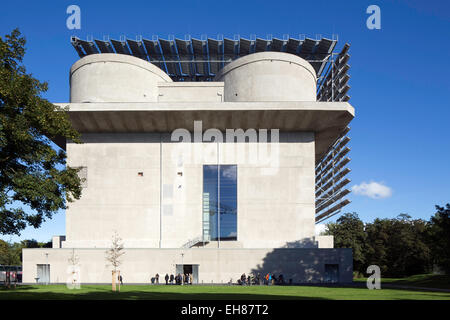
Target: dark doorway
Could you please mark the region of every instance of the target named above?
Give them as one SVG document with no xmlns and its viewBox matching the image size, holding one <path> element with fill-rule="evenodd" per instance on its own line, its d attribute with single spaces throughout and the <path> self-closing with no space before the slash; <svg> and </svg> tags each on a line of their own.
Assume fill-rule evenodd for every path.
<svg viewBox="0 0 450 320">
<path fill-rule="evenodd" d="M 176 268 L 176 273 L 179 274 L 192 274 L 193 285 L 199 283 L 198 273 L 199 269 L 199 265 L 197 264 L 190 264 L 178 265 L 177 263 Z"/>
<path fill-rule="evenodd" d="M 330 283 L 335 283 L 339 282 L 339 265 L 337 264 L 325 264 L 325 273 L 324 278 L 325 282 Z"/>
<path fill-rule="evenodd" d="M 194 272 L 192 272 L 193 270 L 192 265 L 184 265 L 183 268 L 183 273 L 186 274 L 191 274 Z"/>
</svg>

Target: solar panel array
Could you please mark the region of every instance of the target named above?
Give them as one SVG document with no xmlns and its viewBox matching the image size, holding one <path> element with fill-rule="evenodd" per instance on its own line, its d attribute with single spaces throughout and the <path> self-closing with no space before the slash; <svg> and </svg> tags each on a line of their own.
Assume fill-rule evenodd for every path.
<svg viewBox="0 0 450 320">
<path fill-rule="evenodd" d="M 285 39 L 268 39 L 256 38 L 252 40 L 243 38 L 233 39 L 208 38 L 183 40 L 178 38 L 164 39 L 155 37 L 151 40 L 147 39 L 95 40 L 83 40 L 73 36 L 70 41 L 80 57 L 92 54 L 105 53 L 115 53 L 131 55 L 144 60 L 151 62 L 164 71 L 175 81 L 212 81 L 219 70 L 228 63 L 238 58 L 252 53 L 268 51 L 283 52 L 294 54 L 310 62 L 318 75 L 318 101 L 349 101 L 347 93 L 349 88 L 347 84 L 349 79 L 347 72 L 349 68 L 347 62 L 349 57 L 348 53 L 349 45 L 345 44 L 343 50 L 338 54 L 333 52 L 337 44 L 337 40 L 324 38 L 316 39 L 309 38 L 299 39 L 289 37 Z"/>
</svg>

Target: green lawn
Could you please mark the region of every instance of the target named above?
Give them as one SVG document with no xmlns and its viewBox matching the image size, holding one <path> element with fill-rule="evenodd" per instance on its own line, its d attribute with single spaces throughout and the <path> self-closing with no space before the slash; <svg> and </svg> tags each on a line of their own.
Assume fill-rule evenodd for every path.
<svg viewBox="0 0 450 320">
<path fill-rule="evenodd" d="M 392 284 L 404 286 L 413 286 L 418 287 L 429 288 L 450 289 L 450 276 L 446 275 L 426 274 L 422 274 L 418 275 L 414 275 L 409 277 L 403 278 L 381 278 L 381 285 L 386 284 Z M 355 282 L 366 282 L 366 278 L 360 278 L 358 279 L 354 279 Z"/>
<path fill-rule="evenodd" d="M 82 285 L 80 290 L 70 290 L 64 285 L 23 285 L 13 289 L 7 289 L 3 287 L 0 290 L 0 299 L 128 299 L 172 299 L 176 300 L 187 299 L 210 299 L 214 300 L 229 299 L 243 300 L 248 299 L 330 299 L 343 300 L 408 300 L 417 299 L 426 300 L 431 299 L 450 300 L 450 293 L 393 289 L 369 290 L 365 288 L 345 287 L 292 286 L 249 286 L 201 286 L 129 285 L 123 285 L 120 292 L 111 292 L 111 287 L 106 285 Z"/>
</svg>

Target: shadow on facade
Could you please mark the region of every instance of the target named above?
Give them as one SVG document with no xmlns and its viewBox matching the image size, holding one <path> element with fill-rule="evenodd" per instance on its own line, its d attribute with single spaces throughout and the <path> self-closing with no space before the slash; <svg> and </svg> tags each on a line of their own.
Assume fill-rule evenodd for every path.
<svg viewBox="0 0 450 320">
<path fill-rule="evenodd" d="M 352 267 L 351 262 L 351 251 L 342 251 L 342 249 L 318 249 L 316 243 L 310 239 L 307 239 L 298 241 L 286 243 L 283 247 L 274 249 L 265 256 L 262 263 L 256 266 L 251 272 L 257 276 L 258 273 L 264 277 L 268 273 L 274 274 L 277 278 L 282 273 L 285 283 L 295 284 L 312 283 L 351 282 Z M 326 265 L 338 266 L 338 273 L 332 281 L 330 280 L 326 270 Z"/>
</svg>

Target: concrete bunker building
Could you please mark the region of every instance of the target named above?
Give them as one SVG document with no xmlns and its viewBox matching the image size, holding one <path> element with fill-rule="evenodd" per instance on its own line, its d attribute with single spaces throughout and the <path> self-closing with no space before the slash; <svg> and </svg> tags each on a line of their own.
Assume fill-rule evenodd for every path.
<svg viewBox="0 0 450 320">
<path fill-rule="evenodd" d="M 83 283 L 106 283 L 111 281 L 111 268 L 106 265 L 105 254 L 115 230 L 123 240 L 125 251 L 120 271 L 127 283 L 148 283 L 155 274 L 193 273 L 194 283 L 224 283 L 237 280 L 242 273 L 274 273 L 294 282 L 350 282 L 352 278 L 352 249 L 334 249 L 331 236 L 315 236 L 315 224 L 336 214 L 349 202 L 345 197 L 350 191 L 344 187 L 348 184 L 348 125 L 354 116 L 354 109 L 348 102 L 348 43 L 336 53 L 337 39 L 211 39 L 96 40 L 87 41 L 72 37 L 72 44 L 81 58 L 70 68 L 70 102 L 57 105 L 68 106 L 71 123 L 82 135 L 83 145 L 61 140 L 54 141 L 67 151 L 68 165 L 81 168 L 80 175 L 84 179 L 82 197 L 66 209 L 66 235 L 53 237 L 53 249 L 23 249 L 23 282 L 66 283 L 69 256 L 75 252 L 79 260 L 79 280 Z"/>
</svg>

